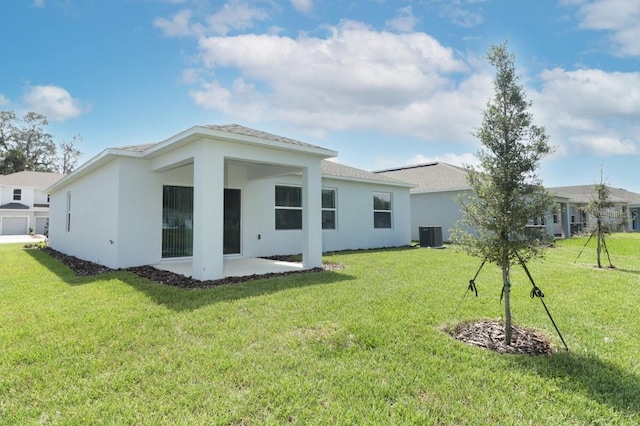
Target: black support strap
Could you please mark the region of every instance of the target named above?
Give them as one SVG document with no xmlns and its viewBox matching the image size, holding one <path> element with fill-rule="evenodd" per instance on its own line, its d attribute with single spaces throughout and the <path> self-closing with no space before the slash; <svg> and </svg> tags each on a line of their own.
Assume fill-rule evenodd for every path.
<svg viewBox="0 0 640 426">
<path fill-rule="evenodd" d="M 553 318 L 544 301 L 544 295 L 540 288 L 536 285 L 524 261 L 516 250 L 516 255 L 520 263 L 528 277 L 533 287 L 530 294 L 531 298 L 538 297 L 542 304 L 554 327 L 567 351 L 570 351 L 564 339 Z"/>
</svg>

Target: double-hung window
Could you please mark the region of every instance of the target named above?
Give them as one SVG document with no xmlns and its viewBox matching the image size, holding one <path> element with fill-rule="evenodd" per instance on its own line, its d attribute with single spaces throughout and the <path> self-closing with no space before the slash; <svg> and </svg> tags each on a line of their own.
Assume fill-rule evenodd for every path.
<svg viewBox="0 0 640 426">
<path fill-rule="evenodd" d="M 22 190 L 20 189 L 14 189 L 13 192 L 13 200 L 15 201 L 19 201 L 21 200 Z"/>
<path fill-rule="evenodd" d="M 384 192 L 374 192 L 373 195 L 374 228 L 379 229 L 392 228 L 392 194 Z"/>
<path fill-rule="evenodd" d="M 329 230 L 336 230 L 336 189 L 330 188 L 322 188 L 322 229 Z"/>
<path fill-rule="evenodd" d="M 302 230 L 302 188 L 294 186 L 275 185 L 275 230 Z"/>
</svg>

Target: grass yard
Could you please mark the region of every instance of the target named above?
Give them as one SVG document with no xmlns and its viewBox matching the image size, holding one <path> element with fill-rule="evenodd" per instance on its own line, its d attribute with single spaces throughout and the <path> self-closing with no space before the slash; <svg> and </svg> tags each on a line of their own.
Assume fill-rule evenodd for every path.
<svg viewBox="0 0 640 426">
<path fill-rule="evenodd" d="M 404 249 L 333 254 L 324 259 L 348 265 L 346 269 L 288 276 L 200 290 L 183 290 L 152 283 L 124 271 L 93 277 L 78 277 L 42 252 L 15 245 L 0 245 L 0 424 L 152 424 L 156 425 L 371 424 L 640 424 L 640 234 L 615 234 L 606 240 L 616 270 L 596 270 L 594 241 L 574 263 L 587 239 L 570 239 L 549 250 L 545 259 L 528 265 L 571 351 L 535 357 L 497 354 L 458 342 L 441 331 L 444 325 L 477 318 L 501 318 L 499 269 L 487 265 L 476 281 L 480 297 L 464 293 L 480 262 L 456 250 Z M 514 324 L 542 329 L 560 349 L 562 345 L 539 300 L 529 298 L 530 285 L 522 269 L 514 268 L 512 302 Z"/>
</svg>

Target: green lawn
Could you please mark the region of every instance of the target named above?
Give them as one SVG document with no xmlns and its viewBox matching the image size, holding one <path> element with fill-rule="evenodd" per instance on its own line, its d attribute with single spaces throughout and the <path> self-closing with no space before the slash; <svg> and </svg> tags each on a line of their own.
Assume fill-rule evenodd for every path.
<svg viewBox="0 0 640 426">
<path fill-rule="evenodd" d="M 540 357 L 501 355 L 460 343 L 441 331 L 445 325 L 471 319 L 501 317 L 499 269 L 487 266 L 476 280 L 480 296 L 463 295 L 480 262 L 456 250 L 407 249 L 333 254 L 324 259 L 348 265 L 344 270 L 287 276 L 201 290 L 183 290 L 155 284 L 125 272 L 80 278 L 39 250 L 24 250 L 20 245 L 0 245 L 0 424 L 235 424 L 239 425 L 308 424 L 640 424 L 640 234 L 615 234 L 607 240 L 615 270 L 596 270 L 593 244 L 573 263 L 587 239 L 566 240 L 547 252 L 545 260 L 530 263 L 530 269 L 571 351 Z M 529 298 L 530 284 L 520 268 L 513 273 L 513 322 L 543 330 L 558 349 L 562 346 L 539 300 Z"/>
</svg>

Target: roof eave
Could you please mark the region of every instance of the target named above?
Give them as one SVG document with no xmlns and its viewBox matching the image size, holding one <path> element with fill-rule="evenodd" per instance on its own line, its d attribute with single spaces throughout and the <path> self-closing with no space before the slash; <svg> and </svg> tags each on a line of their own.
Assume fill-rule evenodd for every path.
<svg viewBox="0 0 640 426">
<path fill-rule="evenodd" d="M 416 186 L 416 185 L 406 182 L 396 182 L 383 180 L 369 179 L 360 178 L 352 177 L 348 177 L 336 175 L 326 174 L 322 174 L 322 178 L 325 178 L 338 180 L 356 182 L 362 183 L 377 184 L 389 186 L 412 188 Z"/>
<path fill-rule="evenodd" d="M 141 153 L 113 148 L 108 148 L 98 154 L 83 164 L 77 169 L 54 184 L 43 190 L 44 193 L 50 194 L 71 183 L 83 176 L 118 157 L 128 157 L 141 158 Z"/>
</svg>

